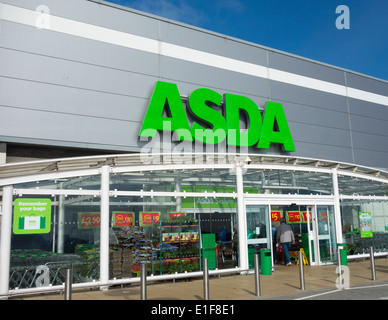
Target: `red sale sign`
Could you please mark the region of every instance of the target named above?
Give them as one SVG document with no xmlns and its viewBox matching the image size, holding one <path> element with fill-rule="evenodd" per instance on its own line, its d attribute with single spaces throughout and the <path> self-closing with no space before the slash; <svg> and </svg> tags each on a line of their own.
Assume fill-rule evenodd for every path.
<svg viewBox="0 0 388 320">
<path fill-rule="evenodd" d="M 299 211 L 288 211 L 287 214 L 287 223 L 291 224 L 294 223 L 301 223 L 301 216 Z"/>
<path fill-rule="evenodd" d="M 281 212 L 279 211 L 272 211 L 271 214 L 271 221 L 276 222 L 280 222 L 281 216 Z"/>
<path fill-rule="evenodd" d="M 99 228 L 101 222 L 100 213 L 79 213 L 78 216 L 78 223 L 79 229 Z"/>
<path fill-rule="evenodd" d="M 134 224 L 134 213 L 132 212 L 115 212 L 114 210 L 113 215 L 113 227 L 120 227 L 133 226 Z"/>
<path fill-rule="evenodd" d="M 154 224 L 159 224 L 160 216 L 160 212 L 140 212 L 140 226 L 142 227 L 147 226 L 151 226 Z"/>
</svg>

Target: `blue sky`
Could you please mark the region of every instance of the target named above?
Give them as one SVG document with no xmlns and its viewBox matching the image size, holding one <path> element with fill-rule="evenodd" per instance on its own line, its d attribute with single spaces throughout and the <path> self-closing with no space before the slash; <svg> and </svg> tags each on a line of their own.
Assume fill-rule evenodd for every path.
<svg viewBox="0 0 388 320">
<path fill-rule="evenodd" d="M 326 63 L 355 71 L 386 80 L 388 79 L 388 0 L 210 0 L 107 0 L 110 2 L 118 4 L 230 36 Z M 349 9 L 350 29 L 336 29 L 336 21 L 341 14 L 335 12 L 338 5 L 346 5 Z"/>
</svg>

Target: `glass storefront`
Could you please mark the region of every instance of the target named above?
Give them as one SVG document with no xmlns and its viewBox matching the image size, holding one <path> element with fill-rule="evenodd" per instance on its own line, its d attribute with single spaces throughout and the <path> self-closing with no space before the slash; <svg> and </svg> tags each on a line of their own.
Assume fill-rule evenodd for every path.
<svg viewBox="0 0 388 320">
<path fill-rule="evenodd" d="M 202 258 L 208 258 L 210 270 L 238 267 L 238 256 L 235 243 L 237 230 L 235 188 L 235 175 L 229 175 L 229 171 L 203 170 L 192 172 L 175 170 L 167 172 L 123 173 L 112 175 L 110 181 L 110 189 L 114 189 L 117 195 L 110 197 L 109 210 L 109 279 L 126 279 L 140 276 L 140 263 L 146 263 L 149 275 L 165 275 L 202 270 Z M 36 214 L 26 214 L 27 209 L 37 211 L 36 201 L 50 201 L 50 208 L 44 208 L 49 214 L 50 229 L 42 232 L 30 225 L 31 232 L 16 234 L 13 229 L 11 241 L 10 289 L 32 288 L 47 285 L 61 285 L 64 281 L 66 268 L 73 268 L 74 283 L 88 282 L 100 279 L 100 205 L 100 176 L 88 176 L 15 185 L 15 189 L 25 192 L 45 189 L 63 195 L 35 194 L 22 193 L 13 200 L 26 199 L 30 204 L 21 215 L 24 220 L 31 220 Z M 128 195 L 132 192 L 157 192 L 155 196 Z M 198 193 L 197 197 L 174 196 L 176 191 L 194 194 Z"/>
<path fill-rule="evenodd" d="M 276 228 L 282 216 L 293 229 L 296 240 L 290 251 L 291 257 L 295 259 L 302 248 L 313 266 L 336 262 L 337 243 L 347 243 L 348 255 L 353 256 L 367 254 L 371 245 L 379 253 L 388 253 L 388 211 L 385 196 L 388 184 L 381 179 L 368 180 L 348 175 L 338 175 L 338 193 L 337 197 L 331 169 L 305 170 L 270 168 L 252 167 L 242 172 L 243 188 L 238 192 L 237 172 L 234 165 L 223 164 L 218 166 L 206 165 L 200 166 L 167 169 L 143 166 L 135 171 L 131 167 L 113 168 L 109 174 L 109 189 L 104 189 L 101 182 L 102 173 L 78 176 L 73 176 L 39 180 L 14 184 L 13 191 L 9 286 L 10 290 L 62 285 L 67 267 L 73 269 L 74 283 L 87 283 L 100 280 L 103 274 L 109 273 L 108 281 L 139 278 L 141 263 L 146 263 L 149 276 L 164 276 L 201 271 L 204 257 L 208 259 L 210 270 L 217 270 L 253 267 L 253 256 L 262 249 L 271 248 L 274 260 L 281 262 L 282 252 L 275 242 Z M 109 233 L 101 231 L 102 194 L 108 194 Z M 109 249 L 109 262 L 101 266 L 101 244 L 105 238 L 108 233 Z M 337 199 L 341 213 L 335 212 Z M 244 204 L 241 213 L 239 201 Z M 245 246 L 246 250 L 241 251 L 241 245 Z M 242 213 L 244 219 L 238 219 Z"/>
</svg>

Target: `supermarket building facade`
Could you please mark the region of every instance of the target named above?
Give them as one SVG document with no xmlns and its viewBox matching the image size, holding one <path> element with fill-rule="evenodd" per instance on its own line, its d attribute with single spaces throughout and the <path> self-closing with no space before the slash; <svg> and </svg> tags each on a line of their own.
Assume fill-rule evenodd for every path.
<svg viewBox="0 0 388 320">
<path fill-rule="evenodd" d="M 66 1 L 46 0 L 44 6 L 33 0 L 1 0 L 0 5 L 0 184 L 1 189 L 0 296 L 63 289 L 64 269 L 73 267 L 74 287 L 107 286 L 139 281 L 140 264 L 146 262 L 150 279 L 165 279 L 201 275 L 203 258 L 207 258 L 212 273 L 245 272 L 252 267 L 252 255 L 265 247 L 282 260 L 282 253 L 276 245 L 272 230 L 283 216 L 291 226 L 297 238 L 292 254 L 303 248 L 312 266 L 336 263 L 338 244 L 345 244 L 349 258 L 366 257 L 371 245 L 378 256 L 388 255 L 388 214 L 387 199 L 388 175 L 388 82 L 377 79 L 101 1 L 75 0 Z"/>
</svg>

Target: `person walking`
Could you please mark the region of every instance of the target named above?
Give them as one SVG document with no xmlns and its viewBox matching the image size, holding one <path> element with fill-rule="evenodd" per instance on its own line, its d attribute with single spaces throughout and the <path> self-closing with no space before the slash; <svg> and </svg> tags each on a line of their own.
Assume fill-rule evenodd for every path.
<svg viewBox="0 0 388 320">
<path fill-rule="evenodd" d="M 281 244 L 283 249 L 286 267 L 291 265 L 290 255 L 289 257 L 289 252 L 291 245 L 295 243 L 295 239 L 294 234 L 290 226 L 285 223 L 285 219 L 281 217 L 280 222 L 280 224 L 277 229 L 276 237 L 276 241 Z"/>
</svg>

